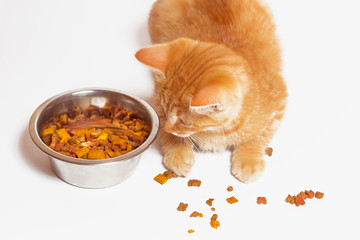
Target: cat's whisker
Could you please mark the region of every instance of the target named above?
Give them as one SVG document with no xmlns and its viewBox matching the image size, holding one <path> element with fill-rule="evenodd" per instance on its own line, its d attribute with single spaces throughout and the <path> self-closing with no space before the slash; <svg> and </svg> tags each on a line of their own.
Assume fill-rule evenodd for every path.
<svg viewBox="0 0 360 240">
<path fill-rule="evenodd" d="M 193 135 L 189 137 L 191 137 L 197 144 L 199 148 L 200 147 L 201 149 L 205 149 L 205 144 L 206 142 L 201 138 L 197 136 Z"/>
<path fill-rule="evenodd" d="M 192 149 L 194 144 L 193 143 L 188 137 L 184 137 L 186 138 L 178 138 L 181 142 L 185 143 L 186 146 L 190 149 Z"/>
<path fill-rule="evenodd" d="M 190 149 L 192 149 L 194 144 L 193 143 L 189 137 L 184 138 L 188 141 L 186 141 L 186 146 Z"/>
<path fill-rule="evenodd" d="M 186 145 L 189 149 L 193 149 L 194 145 L 195 144 L 191 141 L 192 140 L 188 138 L 190 137 L 186 137 L 185 139 L 184 137 L 184 142 L 186 138 L 187 142 L 186 140 Z"/>
<path fill-rule="evenodd" d="M 189 136 L 189 137 L 193 143 L 197 151 L 201 151 L 201 149 L 204 149 L 204 143 L 200 141 L 202 140 L 196 138 L 193 136 Z"/>
<path fill-rule="evenodd" d="M 193 138 L 203 145 L 207 142 L 206 141 L 200 137 L 195 135 L 193 135 Z"/>
<path fill-rule="evenodd" d="M 188 138 L 191 143 L 193 149 L 194 147 L 197 152 L 198 150 L 198 149 L 196 145 L 193 140 L 193 139 L 190 138 L 192 137 L 187 137 L 187 140 Z"/>
<path fill-rule="evenodd" d="M 200 152 L 200 150 L 196 141 L 190 136 L 188 137 L 187 137 L 192 144 L 192 145 L 195 149 L 196 151 Z"/>
</svg>

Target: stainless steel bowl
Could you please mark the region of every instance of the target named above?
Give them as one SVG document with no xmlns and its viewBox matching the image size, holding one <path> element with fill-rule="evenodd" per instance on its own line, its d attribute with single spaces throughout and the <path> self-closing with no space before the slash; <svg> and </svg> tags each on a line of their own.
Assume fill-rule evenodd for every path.
<svg viewBox="0 0 360 240">
<path fill-rule="evenodd" d="M 130 176 L 137 166 L 140 156 L 153 142 L 157 135 L 159 127 L 159 122 L 157 114 L 151 106 L 139 97 L 119 91 L 111 89 L 89 88 L 84 89 L 79 89 L 66 92 L 53 97 L 47 100 L 36 109 L 31 117 L 29 124 L 29 129 L 30 135 L 34 143 L 45 153 L 49 156 L 54 171 L 59 178 L 70 184 L 85 188 L 102 188 L 112 186 L 121 182 Z M 44 143 L 40 137 L 40 131 L 43 124 L 55 115 L 66 112 L 70 103 L 75 106 L 79 106 L 84 109 L 90 105 L 95 105 L 101 107 L 108 105 L 122 105 L 127 109 L 135 111 L 142 115 L 150 126 L 151 130 L 149 136 L 143 144 L 134 150 L 122 156 L 106 159 L 97 160 L 79 159 L 63 155 L 51 149 Z"/>
</svg>

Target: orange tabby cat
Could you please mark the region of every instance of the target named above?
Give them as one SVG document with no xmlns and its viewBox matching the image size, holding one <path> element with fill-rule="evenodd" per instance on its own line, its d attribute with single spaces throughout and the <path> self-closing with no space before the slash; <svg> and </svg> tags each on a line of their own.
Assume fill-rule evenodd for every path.
<svg viewBox="0 0 360 240">
<path fill-rule="evenodd" d="M 161 107 L 158 112 L 161 121 L 160 140 L 162 145 L 163 161 L 164 165 L 179 175 L 186 176 L 190 171 L 194 163 L 194 150 L 213 151 L 228 149 L 232 150 L 231 163 L 232 174 L 242 182 L 255 181 L 265 169 L 264 152 L 276 129 L 284 113 L 287 95 L 285 84 L 281 75 L 281 61 L 280 50 L 275 33 L 275 27 L 268 9 L 258 0 L 158 0 L 154 5 L 149 18 L 149 30 L 152 40 L 155 45 L 141 49 L 135 54 L 138 60 L 154 69 L 156 74 L 155 92 Z"/>
</svg>

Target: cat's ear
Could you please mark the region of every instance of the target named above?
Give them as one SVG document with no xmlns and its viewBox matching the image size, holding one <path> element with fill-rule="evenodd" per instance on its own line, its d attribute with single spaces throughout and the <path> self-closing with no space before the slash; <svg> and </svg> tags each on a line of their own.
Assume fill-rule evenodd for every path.
<svg viewBox="0 0 360 240">
<path fill-rule="evenodd" d="M 169 44 L 157 44 L 155 45 L 150 47 L 146 47 L 139 50 L 135 55 L 135 56 L 139 61 L 148 66 L 163 73 L 165 73 L 166 70 L 168 65 L 169 59 L 169 54 L 170 48 Z"/>
<path fill-rule="evenodd" d="M 194 95 L 191 100 L 190 105 L 190 110 L 193 111 L 200 113 L 205 113 L 223 109 L 223 103 L 224 94 L 222 90 L 222 89 L 215 85 L 211 84 L 212 85 L 207 85 L 200 88 Z"/>
</svg>

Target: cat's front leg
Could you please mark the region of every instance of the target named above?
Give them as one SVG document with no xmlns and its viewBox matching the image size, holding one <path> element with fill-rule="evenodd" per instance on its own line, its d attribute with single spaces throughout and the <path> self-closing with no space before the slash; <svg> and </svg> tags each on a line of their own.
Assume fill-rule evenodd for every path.
<svg viewBox="0 0 360 240">
<path fill-rule="evenodd" d="M 232 151 L 231 164 L 231 170 L 233 175 L 242 182 L 246 183 L 256 181 L 262 174 L 265 168 L 264 153 L 264 144 L 261 140 L 261 138 L 253 140 L 252 142 L 241 145 L 235 146 L 233 153 Z"/>
<path fill-rule="evenodd" d="M 179 176 L 187 176 L 190 172 L 193 166 L 194 162 L 194 156 L 192 144 L 190 143 L 188 139 L 184 138 L 177 137 L 167 133 L 163 133 L 161 137 L 162 148 L 163 158 L 163 163 L 166 168 L 172 171 Z"/>
</svg>

